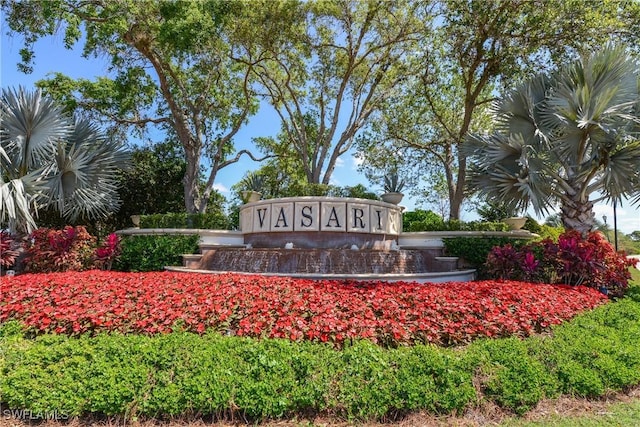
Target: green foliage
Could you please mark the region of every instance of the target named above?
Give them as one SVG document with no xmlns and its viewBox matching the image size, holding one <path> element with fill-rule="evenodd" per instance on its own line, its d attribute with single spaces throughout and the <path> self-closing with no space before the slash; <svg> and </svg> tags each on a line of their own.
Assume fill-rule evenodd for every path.
<svg viewBox="0 0 640 427">
<path fill-rule="evenodd" d="M 541 240 L 548 239 L 554 242 L 557 242 L 561 234 L 565 231 L 564 227 L 560 226 L 559 227 L 551 226 L 544 224 L 540 226 L 540 230 L 535 234 L 539 235 Z"/>
<path fill-rule="evenodd" d="M 245 176 L 245 178 L 252 176 L 259 176 L 263 182 L 263 186 L 261 191 L 263 199 L 290 197 L 317 196 L 322 197 L 339 197 L 360 198 L 374 200 L 379 200 L 379 197 L 373 192 L 360 183 L 352 186 L 341 186 L 313 183 L 306 182 L 305 178 L 299 176 L 287 175 L 281 170 L 274 167 L 275 162 Z M 245 187 L 244 178 L 239 183 L 235 184 L 232 188 L 236 193 L 240 193 Z M 281 168 L 294 167 L 291 165 L 286 165 L 284 160 L 279 160 L 276 162 Z M 240 200 L 243 196 L 240 194 Z"/>
<path fill-rule="evenodd" d="M 225 214 L 220 211 L 210 213 L 200 214 L 174 213 L 145 215 L 140 215 L 140 228 L 168 228 L 191 229 L 204 229 L 225 230 L 229 229 L 229 220 Z"/>
<path fill-rule="evenodd" d="M 509 229 L 506 224 L 499 222 L 483 222 L 475 221 L 465 222 L 458 220 L 445 220 L 439 215 L 431 211 L 418 210 L 407 212 L 403 214 L 403 230 L 409 232 L 432 231 L 508 231 Z"/>
<path fill-rule="evenodd" d="M 535 406 L 541 399 L 551 397 L 557 394 L 558 387 L 555 379 L 544 364 L 531 353 L 536 341 L 523 341 L 516 338 L 509 338 L 501 340 L 485 340 L 479 343 L 473 348 L 474 356 L 478 358 L 480 367 L 479 374 L 482 390 L 489 399 L 493 400 L 501 406 L 508 408 L 519 414 L 523 413 Z"/>
<path fill-rule="evenodd" d="M 113 270 L 124 271 L 160 271 L 166 266 L 182 265 L 182 254 L 188 254 L 197 253 L 199 249 L 198 245 L 200 237 L 196 235 L 184 236 L 153 235 L 143 236 L 128 236 L 123 239 L 121 245 L 123 250 L 113 266 Z"/>
<path fill-rule="evenodd" d="M 270 152 L 282 158 L 287 165 L 298 164 L 298 173 L 309 183 L 329 183 L 339 158 L 352 147 L 355 135 L 366 123 L 407 71 L 403 64 L 404 53 L 412 47 L 418 30 L 418 3 L 403 0 L 392 2 L 265 2 L 269 7 L 255 8 L 250 19 L 239 23 L 238 27 L 244 30 L 246 51 L 243 56 L 248 63 L 259 57 L 265 58 L 259 67 L 253 67 L 267 97 L 283 121 L 282 133 L 277 139 L 266 138 L 259 142 Z M 269 29 L 287 40 L 286 48 L 277 50 L 266 44 L 255 45 Z M 289 25 L 278 24 L 277 30 L 263 24 L 283 14 L 282 22 Z M 267 32 L 265 38 L 274 37 Z"/>
<path fill-rule="evenodd" d="M 92 79 L 76 79 L 57 73 L 38 83 L 47 93 L 64 103 L 68 110 L 80 110 L 118 135 L 118 140 L 124 140 L 132 131 L 141 134 L 148 130 L 159 129 L 176 138 L 183 147 L 188 165 L 184 178 L 185 207 L 188 212 L 206 211 L 216 175 L 220 169 L 238 161 L 247 150 L 235 151 L 233 137 L 249 116 L 256 112 L 258 104 L 247 63 L 236 60 L 230 55 L 231 45 L 239 46 L 233 34 L 244 9 L 256 9 L 255 5 L 238 1 L 159 2 L 155 1 L 113 0 L 98 7 L 82 1 L 17 2 L 10 0 L 1 3 L 7 25 L 16 33 L 24 36 L 25 43 L 22 51 L 22 69 L 28 71 L 35 57 L 34 42 L 64 32 L 65 46 L 70 49 L 79 47 L 87 58 L 105 56 L 109 67 L 108 75 Z M 259 40 L 276 49 L 280 46 L 278 30 L 273 35 L 264 32 Z M 210 160 L 209 175 L 202 186 L 200 178 L 205 157 Z"/>
<path fill-rule="evenodd" d="M 475 391 L 473 385 L 473 371 L 467 357 L 453 350 L 421 345 L 410 348 L 399 348 L 394 353 L 394 364 L 398 364 L 396 377 L 397 385 L 396 395 L 401 403 L 395 409 L 405 411 L 425 409 L 434 413 L 449 413 L 458 411 L 476 400 Z"/>
<path fill-rule="evenodd" d="M 419 210 L 404 212 L 403 215 L 403 231 L 432 231 L 443 227 L 444 221 L 442 217 L 432 211 Z"/>
<path fill-rule="evenodd" d="M 448 199 L 449 217 L 459 218 L 461 204 L 470 193 L 464 181 L 470 163 L 459 148 L 468 132 L 485 132 L 493 128 L 488 112 L 492 100 L 501 87 L 539 70 L 551 67 L 550 57 L 560 64 L 586 44 L 598 49 L 606 39 L 627 33 L 633 34 L 637 15 L 628 16 L 625 10 L 632 7 L 633 2 L 547 0 L 540 3 L 521 1 L 441 1 L 435 9 L 430 2 L 420 2 L 428 12 L 418 18 L 423 24 L 417 44 L 431 49 L 412 49 L 407 68 L 420 71 L 420 75 L 404 79 L 400 88 L 385 98 L 386 103 L 378 120 L 371 121 L 368 134 L 358 140 L 360 153 L 364 156 L 364 167 L 374 171 L 382 169 L 389 158 L 380 153 L 402 153 L 400 159 L 414 169 L 429 195 L 439 193 L 442 188 L 439 173 L 444 177 L 444 196 Z M 581 16 L 576 23 L 575 16 Z"/>
<path fill-rule="evenodd" d="M 631 269 L 630 267 L 631 277 L 629 292 L 628 296 L 629 294 L 630 296 L 631 292 L 635 292 L 636 297 L 637 296 L 636 300 L 640 302 L 640 270 L 637 269 L 632 267 Z"/>
<path fill-rule="evenodd" d="M 489 200 L 485 202 L 477 208 L 477 212 L 480 217 L 483 221 L 494 222 L 499 222 L 504 219 L 512 217 L 516 217 L 520 215 L 520 211 L 512 208 L 506 204 L 498 201 Z"/>
<path fill-rule="evenodd" d="M 484 265 L 486 262 L 487 258 L 493 247 L 509 244 L 515 247 L 520 247 L 528 242 L 525 240 L 521 240 L 505 237 L 455 237 L 453 238 L 447 238 L 443 239 L 445 251 L 448 255 L 460 257 L 468 266 L 477 270 L 480 278 L 487 278 Z"/>
<path fill-rule="evenodd" d="M 359 198 L 373 200 L 379 200 L 379 197 L 375 193 L 371 191 L 362 184 L 357 184 L 353 186 L 336 187 L 330 191 L 330 194 L 335 197 Z"/>
<path fill-rule="evenodd" d="M 317 414 L 324 411 L 350 418 L 365 419 L 380 418 L 409 410 L 429 409 L 440 412 L 448 412 L 467 406 L 475 397 L 469 369 L 453 351 L 421 346 L 417 349 L 384 350 L 367 341 L 354 343 L 341 351 L 319 344 L 290 342 L 286 340 L 254 340 L 209 333 L 202 336 L 186 333 L 175 333 L 153 337 L 112 334 L 72 338 L 52 335 L 26 340 L 14 321 L 0 328 L 0 348 L 4 357 L 0 360 L 0 392 L 7 407 L 29 409 L 33 411 L 56 410 L 70 416 L 93 414 L 139 417 L 201 416 L 225 414 L 255 420 L 303 414 Z"/>
<path fill-rule="evenodd" d="M 529 216 L 527 216 L 527 219 L 524 226 L 523 225 L 523 229 L 535 234 L 540 234 L 542 231 L 542 225 L 539 224 L 536 220 Z"/>
<path fill-rule="evenodd" d="M 640 339 L 640 302 L 631 298 L 626 298 L 613 304 L 608 304 L 590 313 L 581 315 L 569 324 L 554 329 L 554 339 L 542 339 L 537 356 L 544 361 L 549 371 L 558 379 L 560 392 L 567 394 L 588 397 L 601 396 L 610 390 L 620 390 L 640 383 L 640 354 L 637 344 Z"/>
<path fill-rule="evenodd" d="M 618 250 L 623 251 L 630 255 L 633 254 L 640 254 L 640 241 L 636 241 L 632 240 L 631 235 L 627 235 L 618 230 Z M 614 230 L 606 225 L 602 225 L 597 228 L 606 236 L 609 242 L 614 243 L 615 241 L 615 234 Z"/>
<path fill-rule="evenodd" d="M 121 170 L 117 177 L 120 187 L 119 194 L 123 204 L 120 210 L 108 219 L 105 227 L 115 230 L 123 229 L 131 226 L 130 216 L 185 211 L 183 180 L 187 166 L 182 148 L 175 142 L 157 143 L 151 147 L 139 148 L 132 150 L 131 167 L 125 171 Z"/>
</svg>

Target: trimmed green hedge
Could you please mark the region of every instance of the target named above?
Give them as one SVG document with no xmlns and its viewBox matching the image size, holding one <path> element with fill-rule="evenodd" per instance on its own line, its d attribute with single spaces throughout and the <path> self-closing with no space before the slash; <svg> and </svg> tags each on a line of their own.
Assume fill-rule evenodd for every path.
<svg viewBox="0 0 640 427">
<path fill-rule="evenodd" d="M 230 229 L 230 222 L 228 217 L 221 212 L 214 212 L 210 213 L 199 214 L 177 213 L 153 214 L 140 216 L 140 228 L 171 228 L 194 229 L 213 229 L 226 230 Z"/>
<path fill-rule="evenodd" d="M 259 419 L 324 414 L 364 420 L 390 418 L 410 411 L 425 410 L 435 413 L 459 412 L 485 398 L 517 413 L 526 412 L 541 399 L 565 394 L 592 397 L 640 384 L 640 303 L 635 289 L 632 296 L 581 315 L 569 323 L 554 328 L 552 336 L 519 339 L 479 340 L 464 348 L 449 349 L 420 345 L 395 349 L 384 349 L 368 342 L 356 342 L 338 351 L 324 344 L 279 340 L 257 340 L 224 336 L 212 331 L 202 336 L 188 333 L 176 333 L 154 336 L 108 334 L 74 337 L 49 335 L 28 339 L 15 321 L 0 327 L 0 402 L 4 408 L 17 408 L 46 413 L 54 411 L 72 416 L 87 414 L 118 415 L 126 418 L 207 415 Z"/>
<path fill-rule="evenodd" d="M 529 242 L 528 240 L 516 239 L 505 237 L 454 237 L 452 238 L 444 238 L 443 241 L 445 249 L 445 253 L 450 256 L 455 256 L 463 259 L 466 265 L 477 270 L 480 278 L 485 278 L 484 267 L 488 254 L 494 246 L 502 246 L 507 244 L 511 244 L 517 248 Z"/>
<path fill-rule="evenodd" d="M 198 253 L 199 249 L 199 235 L 180 236 L 168 235 L 133 235 L 124 237 L 121 242 L 122 251 L 116 260 L 113 265 L 113 269 L 119 271 L 141 272 L 152 271 L 162 271 L 165 266 L 171 266 L 182 265 L 182 254 L 189 254 Z"/>
</svg>

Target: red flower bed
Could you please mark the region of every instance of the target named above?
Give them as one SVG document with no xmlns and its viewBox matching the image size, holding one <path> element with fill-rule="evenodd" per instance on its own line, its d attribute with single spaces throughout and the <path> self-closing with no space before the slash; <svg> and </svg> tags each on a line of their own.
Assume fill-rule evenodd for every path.
<svg viewBox="0 0 640 427">
<path fill-rule="evenodd" d="M 93 270 L 88 272 L 78 272 L 26 275 L 3 279 L 0 285 L 0 323 L 15 318 L 38 331 L 71 334 L 103 331 L 154 334 L 180 329 L 201 333 L 208 329 L 241 336 L 286 338 L 293 340 L 329 341 L 339 345 L 346 340 L 364 338 L 385 345 L 401 345 L 419 342 L 431 342 L 444 345 L 464 343 L 478 337 L 527 336 L 605 302 L 607 297 L 590 288 L 493 281 L 431 285 L 404 283 L 319 281 L 239 275 L 208 275 L 181 273 L 118 273 Z"/>
</svg>

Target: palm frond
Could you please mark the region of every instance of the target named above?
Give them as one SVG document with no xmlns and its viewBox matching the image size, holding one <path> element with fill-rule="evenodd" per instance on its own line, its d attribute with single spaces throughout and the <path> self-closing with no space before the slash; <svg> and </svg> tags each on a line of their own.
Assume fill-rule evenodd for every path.
<svg viewBox="0 0 640 427">
<path fill-rule="evenodd" d="M 540 75 L 535 78 L 519 86 L 504 97 L 502 101 L 494 106 L 493 110 L 495 117 L 497 131 L 509 135 L 519 135 L 527 145 L 536 145 L 540 143 L 546 143 L 548 139 L 547 135 L 548 131 L 545 127 L 540 112 L 549 91 L 549 78 L 544 75 Z"/>
<path fill-rule="evenodd" d="M 72 129 L 72 123 L 52 98 L 43 95 L 41 91 L 28 92 L 20 86 L 17 90 L 4 89 L 0 103 L 1 131 L 0 136 L 2 145 L 6 153 L 21 175 L 30 170 L 37 169 L 52 158 L 58 141 L 67 138 Z"/>
<path fill-rule="evenodd" d="M 120 205 L 117 190 L 116 172 L 127 166 L 129 155 L 124 149 L 124 144 L 116 141 L 107 141 L 96 126 L 85 120 L 78 119 L 72 133 L 66 142 L 58 144 L 55 156 L 55 166 L 47 177 L 48 199 L 47 203 L 55 205 L 57 210 L 62 213 L 63 217 L 73 220 L 82 217 L 93 219 L 105 217 Z"/>
<path fill-rule="evenodd" d="M 640 188 L 640 141 L 633 141 L 622 146 L 617 149 L 610 155 L 607 163 L 602 172 L 598 188 L 605 195 L 606 199 L 612 201 L 619 198 L 623 194 L 632 194 Z"/>
<path fill-rule="evenodd" d="M 33 214 L 38 208 L 38 201 L 36 196 L 43 188 L 40 171 L 36 171 L 20 178 L 10 180 L 5 182 L 0 175 L 0 223 L 7 225 L 12 232 L 19 231 L 29 233 L 36 228 L 36 224 Z"/>
</svg>

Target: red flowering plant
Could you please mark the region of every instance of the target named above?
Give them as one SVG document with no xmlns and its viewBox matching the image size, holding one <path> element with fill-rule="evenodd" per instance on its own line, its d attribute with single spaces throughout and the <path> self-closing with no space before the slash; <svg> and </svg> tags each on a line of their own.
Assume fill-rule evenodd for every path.
<svg viewBox="0 0 640 427">
<path fill-rule="evenodd" d="M 31 272 L 43 272 L 82 271 L 92 267 L 95 243 L 95 238 L 89 234 L 83 226 L 67 226 L 60 230 L 45 228 L 40 228 L 33 231 L 29 237 L 26 247 L 26 271 Z"/>
<path fill-rule="evenodd" d="M 500 279 L 523 280 L 539 283 L 582 285 L 598 289 L 614 297 L 623 296 L 631 276 L 629 270 L 632 263 L 623 253 L 617 253 L 609 242 L 598 232 L 590 233 L 585 240 L 578 231 L 570 230 L 560 236 L 557 243 L 547 240 L 526 245 L 517 250 L 508 245 L 493 248 L 487 258 L 486 269 Z"/>
<path fill-rule="evenodd" d="M 94 264 L 95 267 L 103 270 L 110 270 L 113 262 L 121 252 L 120 239 L 115 233 L 110 233 L 102 244 L 97 247 L 94 252 L 95 261 Z"/>
<path fill-rule="evenodd" d="M 7 231 L 3 230 L 4 231 L 0 231 L 0 271 L 5 271 L 13 267 L 18 257 L 19 253 L 18 246 L 19 248 L 19 243 L 13 235 Z"/>
<path fill-rule="evenodd" d="M 329 342 L 338 347 L 351 340 L 364 339 L 389 347 L 419 343 L 446 345 L 464 344 L 481 337 L 529 336 L 606 302 L 607 298 L 598 291 L 582 286 L 551 285 L 504 281 L 435 284 L 368 282 L 326 280 L 316 281 L 283 277 L 270 277 L 235 274 L 209 274 L 161 272 L 143 273 L 127 273 L 93 270 L 78 272 L 22 275 L 0 282 L 0 323 L 12 319 L 20 321 L 36 333 L 48 332 L 70 334 L 109 332 L 155 334 L 181 330 L 204 334 L 207 330 L 229 335 Z"/>
<path fill-rule="evenodd" d="M 509 280 L 518 280 L 530 282 L 538 282 L 543 271 L 540 267 L 540 256 L 535 253 L 539 252 L 534 246 L 526 246 L 519 249 L 515 248 L 510 243 L 501 247 L 499 246 L 494 247 L 487 257 L 486 268 L 487 266 L 487 273 L 498 279 Z"/>
</svg>

